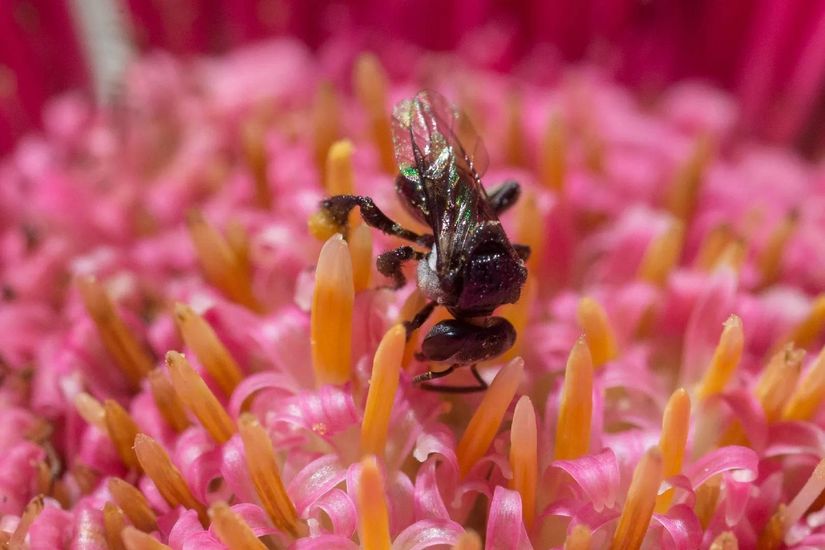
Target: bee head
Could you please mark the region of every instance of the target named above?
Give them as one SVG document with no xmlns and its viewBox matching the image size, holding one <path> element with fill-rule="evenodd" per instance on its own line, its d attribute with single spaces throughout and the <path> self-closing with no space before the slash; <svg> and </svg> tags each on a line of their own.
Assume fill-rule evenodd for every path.
<svg viewBox="0 0 825 550">
<path fill-rule="evenodd" d="M 465 316 L 484 316 L 492 314 L 493 310 L 499 306 L 508 303 L 514 303 L 519 299 L 521 288 L 526 280 L 527 272 L 523 262 L 506 240 L 502 241 L 497 239 L 483 242 L 473 249 L 463 271 L 458 300 L 455 309 Z"/>
</svg>

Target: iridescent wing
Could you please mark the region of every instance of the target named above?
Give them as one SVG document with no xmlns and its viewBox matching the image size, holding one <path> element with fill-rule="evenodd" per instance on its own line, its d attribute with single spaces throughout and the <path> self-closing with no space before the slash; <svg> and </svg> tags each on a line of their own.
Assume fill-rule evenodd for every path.
<svg viewBox="0 0 825 550">
<path fill-rule="evenodd" d="M 469 121 L 438 93 L 431 91 L 422 91 L 413 98 L 397 105 L 393 114 L 393 137 L 396 159 L 400 172 L 415 186 L 435 235 L 437 254 L 437 271 L 443 275 L 458 261 L 467 241 L 482 223 L 496 219 L 480 179 L 488 164 L 486 149 Z"/>
</svg>

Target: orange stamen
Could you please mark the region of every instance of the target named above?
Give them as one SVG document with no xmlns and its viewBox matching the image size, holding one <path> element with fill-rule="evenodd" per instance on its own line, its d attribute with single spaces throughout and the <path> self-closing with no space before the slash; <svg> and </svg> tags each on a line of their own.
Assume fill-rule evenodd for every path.
<svg viewBox="0 0 825 550">
<path fill-rule="evenodd" d="M 798 347 L 805 348 L 815 342 L 822 334 L 825 327 L 825 294 L 821 294 L 816 297 L 812 303 L 811 308 L 806 317 L 795 326 L 782 342 L 792 342 Z"/>
<path fill-rule="evenodd" d="M 665 284 L 671 272 L 677 264 L 681 254 L 684 236 L 684 223 L 678 220 L 673 220 L 665 231 L 653 239 L 647 249 L 639 269 L 639 278 L 653 285 L 661 286 Z"/>
<path fill-rule="evenodd" d="M 139 464 L 135 455 L 133 448 L 133 444 L 135 437 L 140 431 L 135 422 L 127 411 L 114 400 L 108 399 L 104 402 L 105 420 L 107 432 L 114 445 L 116 451 L 123 462 L 129 469 L 139 468 Z"/>
<path fill-rule="evenodd" d="M 220 541 L 231 549 L 266 550 L 267 547 L 257 538 L 249 525 L 224 502 L 217 502 L 210 507 L 209 511 L 209 515 L 212 521 L 212 528 Z"/>
<path fill-rule="evenodd" d="M 734 534 L 730 531 L 725 531 L 718 535 L 711 544 L 709 550 L 738 550 L 738 540 Z"/>
<path fill-rule="evenodd" d="M 196 499 L 187 485 L 180 471 L 172 462 L 164 448 L 152 438 L 144 434 L 138 434 L 135 439 L 134 448 L 138 460 L 146 475 L 153 481 L 159 492 L 171 507 L 182 506 L 196 511 L 203 525 L 209 525 L 205 506 Z M 125 512 L 129 515 L 128 510 L 124 508 Z"/>
<path fill-rule="evenodd" d="M 770 236 L 765 246 L 757 260 L 757 267 L 761 275 L 761 282 L 762 286 L 767 286 L 773 283 L 779 278 L 782 268 L 782 261 L 785 249 L 788 242 L 795 231 L 798 224 L 798 216 L 796 212 L 793 212 L 781 221 Z"/>
<path fill-rule="evenodd" d="M 646 452 L 635 469 L 628 493 L 611 546 L 611 550 L 635 550 L 641 547 L 643 541 L 651 520 L 655 505 L 657 493 L 662 480 L 663 472 L 662 454 L 656 446 Z"/>
<path fill-rule="evenodd" d="M 483 548 L 480 536 L 475 531 L 469 530 L 461 534 L 453 546 L 451 550 L 482 550 Z"/>
<path fill-rule="evenodd" d="M 785 518 L 786 509 L 784 504 L 780 504 L 776 513 L 770 519 L 762 531 L 757 542 L 757 550 L 779 550 L 783 545 Z"/>
<path fill-rule="evenodd" d="M 601 305 L 595 299 L 588 297 L 583 297 L 578 304 L 577 317 L 579 325 L 584 333 L 591 355 L 594 367 L 598 368 L 615 358 L 618 353 L 615 334 L 605 311 Z"/>
<path fill-rule="evenodd" d="M 358 486 L 356 495 L 359 520 L 358 529 L 361 548 L 365 550 L 389 550 L 391 546 L 389 527 L 389 517 L 383 479 L 374 456 L 367 456 L 362 460 Z"/>
<path fill-rule="evenodd" d="M 700 191 L 706 168 L 712 154 L 712 143 L 708 136 L 704 135 L 698 139 L 691 154 L 677 170 L 673 182 L 670 187 L 667 199 L 667 208 L 675 216 L 681 220 L 688 221 L 694 212 L 697 198 Z"/>
<path fill-rule="evenodd" d="M 226 396 L 230 396 L 238 384 L 243 378 L 240 368 L 236 362 L 207 321 L 188 306 L 177 302 L 175 306 L 175 321 L 186 345 L 192 350 L 206 371 L 220 388 Z"/>
<path fill-rule="evenodd" d="M 160 542 L 152 536 L 131 526 L 126 526 L 123 530 L 121 534 L 125 547 L 129 550 L 172 550 L 169 546 Z"/>
<path fill-rule="evenodd" d="M 592 536 L 592 531 L 585 525 L 579 524 L 575 526 L 567 537 L 564 544 L 564 550 L 589 550 L 591 546 L 590 544 Z"/>
<path fill-rule="evenodd" d="M 194 415 L 204 428 L 217 443 L 222 444 L 229 440 L 235 432 L 235 426 L 230 416 L 203 380 L 191 366 L 183 355 L 174 351 L 169 351 L 166 356 L 166 361 L 171 377 L 172 385 L 184 404 Z"/>
<path fill-rule="evenodd" d="M 26 506 L 15 529 L 8 542 L 8 548 L 11 550 L 22 550 L 30 548 L 26 540 L 30 526 L 43 510 L 44 506 L 43 495 L 38 495 L 31 500 Z"/>
<path fill-rule="evenodd" d="M 191 238 L 203 273 L 208 282 L 217 288 L 232 301 L 245 306 L 254 311 L 260 311 L 261 307 L 253 293 L 250 266 L 232 247 L 219 231 L 207 223 L 201 214 L 195 212 L 188 215 L 187 222 Z"/>
<path fill-rule="evenodd" d="M 479 459 L 486 453 L 498 430 L 506 411 L 515 395 L 522 378 L 524 363 L 521 358 L 515 358 L 500 370 L 490 385 L 481 402 L 472 417 L 457 447 L 457 455 L 461 477 L 466 475 Z"/>
<path fill-rule="evenodd" d="M 817 465 L 812 473 L 804 485 L 786 508 L 783 520 L 783 536 L 788 532 L 791 527 L 799 521 L 810 507 L 825 490 L 825 459 L 822 459 Z"/>
<path fill-rule="evenodd" d="M 80 416 L 90 425 L 94 426 L 103 432 L 107 432 L 106 421 L 106 414 L 102 404 L 92 396 L 84 392 L 79 392 L 74 399 L 74 405 Z"/>
<path fill-rule="evenodd" d="M 524 193 L 517 206 L 515 236 L 514 242 L 530 246 L 530 255 L 527 261 L 528 272 L 535 273 L 537 268 L 541 263 L 545 240 L 545 229 L 544 224 L 540 223 L 541 213 L 535 193 L 529 191 Z"/>
<path fill-rule="evenodd" d="M 136 387 L 144 376 L 153 368 L 154 361 L 137 340 L 119 314 L 110 298 L 101 284 L 92 277 L 82 277 L 77 280 L 77 285 L 83 300 L 85 307 L 95 324 L 103 344 L 107 351 L 132 385 Z"/>
<path fill-rule="evenodd" d="M 521 496 L 524 526 L 529 530 L 534 520 L 536 503 L 536 490 L 538 479 L 537 431 L 535 412 L 530 398 L 525 395 L 520 398 L 515 408 L 511 430 L 511 443 L 509 457 L 510 465 L 513 472 L 513 478 L 510 483 L 511 489 L 518 491 Z"/>
<path fill-rule="evenodd" d="M 287 494 L 280 476 L 275 454 L 269 435 L 254 416 L 248 413 L 243 413 L 239 420 L 239 430 L 245 451 L 246 463 L 250 476 L 263 508 L 276 526 L 283 531 L 296 536 L 299 532 L 298 519 L 294 505 Z"/>
<path fill-rule="evenodd" d="M 325 170 L 329 150 L 340 134 L 340 111 L 338 98 L 334 86 L 330 83 L 326 82 L 319 85 L 312 110 L 313 144 L 314 158 L 319 170 Z"/>
<path fill-rule="evenodd" d="M 559 193 L 563 190 L 567 171 L 567 133 L 564 121 L 557 115 L 552 115 L 549 120 L 542 139 L 539 166 L 540 181 L 546 186 Z"/>
<path fill-rule="evenodd" d="M 744 337 L 741 319 L 735 315 L 731 315 L 725 322 L 721 336 L 710 363 L 696 391 L 697 397 L 701 399 L 705 399 L 722 391 L 733 375 L 740 361 L 744 344 Z"/>
<path fill-rule="evenodd" d="M 272 205 L 272 194 L 269 186 L 268 173 L 268 161 L 265 141 L 267 128 L 263 120 L 256 117 L 243 124 L 241 131 L 242 148 L 246 163 L 249 168 L 253 178 L 256 204 L 265 209 L 270 209 Z"/>
<path fill-rule="evenodd" d="M 721 478 L 718 476 L 714 476 L 697 489 L 694 510 L 701 524 L 703 529 L 707 529 L 715 513 L 717 507 L 720 494 Z"/>
<path fill-rule="evenodd" d="M 333 143 L 329 149 L 326 161 L 326 171 L 325 186 L 327 194 L 332 196 L 337 195 L 350 195 L 355 193 L 355 177 L 352 160 L 354 149 L 352 142 L 345 139 Z"/>
<path fill-rule="evenodd" d="M 665 479 L 680 474 L 690 425 L 690 417 L 691 407 L 689 395 L 683 388 L 679 388 L 671 396 L 666 406 L 663 417 L 662 430 L 659 446 L 661 450 L 663 465 L 663 475 Z M 673 489 L 669 489 L 657 498 L 656 511 L 664 514 L 669 509 L 673 496 Z"/>
<path fill-rule="evenodd" d="M 351 258 L 353 273 L 353 283 L 355 292 L 360 292 L 369 288 L 371 278 L 373 261 L 372 260 L 373 243 L 372 238 L 372 232 L 365 224 L 361 224 L 350 231 L 348 238 L 349 250 Z"/>
<path fill-rule="evenodd" d="M 103 523 L 106 542 L 110 550 L 126 550 L 121 537 L 121 533 L 125 526 L 125 516 L 117 506 L 110 502 L 106 502 L 103 507 Z"/>
<path fill-rule="evenodd" d="M 792 394 L 782 412 L 782 420 L 808 420 L 812 418 L 825 400 L 825 346 L 823 348 L 808 369 L 805 375 Z"/>
<path fill-rule="evenodd" d="M 156 406 L 166 422 L 175 432 L 180 432 L 187 428 L 190 424 L 185 411 L 183 403 L 169 380 L 161 368 L 157 368 L 149 373 L 148 378 L 151 392 Z"/>
<path fill-rule="evenodd" d="M 405 345 L 405 328 L 398 323 L 390 329 L 382 339 L 375 353 L 371 378 L 367 398 L 361 432 L 361 453 L 383 456 L 387 438 L 392 407 L 398 386 Z"/>
<path fill-rule="evenodd" d="M 527 165 L 524 123 L 523 120 L 523 110 L 520 96 L 516 94 L 511 94 L 505 103 L 505 111 L 506 115 L 504 133 L 504 143 L 503 147 L 506 161 L 510 166 L 523 166 Z"/>
<path fill-rule="evenodd" d="M 157 519 L 146 498 L 142 492 L 127 482 L 119 478 L 110 478 L 108 482 L 107 487 L 115 503 L 123 512 L 132 524 L 143 531 L 150 532 L 157 529 Z"/>
<path fill-rule="evenodd" d="M 406 299 L 400 309 L 398 317 L 396 322 L 401 323 L 411 320 L 426 304 L 427 300 L 417 287 Z M 418 346 L 418 336 L 421 329 L 420 328 L 413 331 L 406 343 L 403 363 L 403 368 L 407 369 Z"/>
<path fill-rule="evenodd" d="M 390 120 L 386 110 L 387 98 L 388 78 L 376 56 L 369 53 L 362 53 L 355 62 L 354 79 L 354 88 L 357 96 L 369 119 L 370 133 L 379 154 L 380 165 L 383 170 L 391 174 L 396 170 L 394 158 Z"/>
<path fill-rule="evenodd" d="M 520 356 L 523 343 L 523 335 L 531 312 L 531 308 L 535 301 L 537 290 L 536 278 L 532 275 L 528 275 L 527 279 L 521 291 L 521 295 L 518 301 L 514 304 L 506 304 L 497 310 L 496 314 L 508 320 L 516 330 L 516 340 L 513 346 L 502 355 L 495 360 L 496 362 L 509 361 L 516 357 Z"/>
<path fill-rule="evenodd" d="M 770 423 L 780 418 L 783 407 L 788 401 L 796 385 L 800 372 L 803 358 L 805 354 L 804 350 L 794 348 L 793 344 L 788 344 L 784 349 L 776 353 L 771 359 L 758 380 L 755 390 L 755 395 L 762 405 L 766 418 Z"/>
<path fill-rule="evenodd" d="M 593 379 L 593 365 L 587 342 L 584 337 L 580 337 L 574 345 L 569 355 L 567 363 L 557 418 L 554 459 L 559 460 L 568 460 L 578 458 L 586 454 L 589 449 L 591 430 Z"/>
<path fill-rule="evenodd" d="M 316 278 L 311 311 L 311 338 L 312 360 L 317 384 L 342 384 L 348 381 L 351 375 L 350 358 L 354 296 L 354 288 L 352 264 L 346 241 L 339 234 L 329 239 L 322 248 L 316 269 Z"/>
</svg>

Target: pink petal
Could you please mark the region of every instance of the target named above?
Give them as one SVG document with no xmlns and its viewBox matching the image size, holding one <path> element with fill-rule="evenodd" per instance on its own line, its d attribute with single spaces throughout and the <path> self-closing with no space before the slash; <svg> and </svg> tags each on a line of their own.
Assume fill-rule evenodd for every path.
<svg viewBox="0 0 825 550">
<path fill-rule="evenodd" d="M 685 505 L 675 505 L 665 514 L 653 514 L 653 521 L 660 524 L 663 529 L 662 547 L 674 550 L 691 550 L 699 547 L 702 537 L 702 527 L 692 508 Z"/>
<path fill-rule="evenodd" d="M 305 516 L 310 508 L 322 497 L 346 479 L 347 471 L 340 465 L 338 457 L 333 454 L 329 454 L 321 457 L 312 462 L 299 471 L 292 479 L 287 488 L 287 492 L 294 503 L 299 516 Z"/>
<path fill-rule="evenodd" d="M 486 534 L 486 544 L 488 548 L 514 548 L 518 550 L 532 550 L 532 545 L 527 534 L 523 523 L 521 498 L 518 492 L 497 485 L 495 489 L 489 512 Z"/>
<path fill-rule="evenodd" d="M 293 550 L 358 550 L 359 546 L 353 542 L 348 538 L 337 535 L 320 535 L 320 536 L 296 540 L 294 544 L 290 547 Z"/>
<path fill-rule="evenodd" d="M 725 472 L 731 472 L 739 482 L 750 482 L 757 478 L 759 457 L 752 449 L 740 446 L 727 446 L 711 451 L 695 462 L 683 469 L 683 473 L 690 481 L 694 490 L 715 475 Z"/>
<path fill-rule="evenodd" d="M 575 484 L 569 486 L 578 500 L 589 501 L 597 512 L 605 508 L 612 508 L 615 504 L 620 482 L 619 466 L 615 455 L 612 449 L 607 448 L 594 455 L 589 455 L 573 460 L 558 460 L 551 463 L 551 468 L 556 468 L 568 474 Z"/>
<path fill-rule="evenodd" d="M 392 545 L 393 550 L 422 550 L 443 545 L 452 545 L 464 531 L 461 525 L 455 522 L 447 520 L 423 520 L 410 525 L 397 536 Z"/>
</svg>

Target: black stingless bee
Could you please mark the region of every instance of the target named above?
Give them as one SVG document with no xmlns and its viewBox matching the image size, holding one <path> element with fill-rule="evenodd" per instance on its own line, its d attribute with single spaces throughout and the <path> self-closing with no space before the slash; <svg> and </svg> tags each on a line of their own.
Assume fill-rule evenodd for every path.
<svg viewBox="0 0 825 550">
<path fill-rule="evenodd" d="M 381 212 L 370 197 L 351 195 L 334 196 L 321 202 L 322 211 L 338 228 L 346 225 L 349 212 L 357 205 L 366 224 L 429 250 L 424 254 L 407 245 L 381 254 L 377 259 L 377 269 L 384 275 L 392 278 L 394 289 L 406 283 L 402 268 L 405 261 L 418 260 L 417 284 L 429 303 L 405 324 L 408 335 L 423 324 L 437 306 L 444 306 L 454 318 L 436 323 L 423 339 L 417 359 L 447 364 L 445 370 L 425 372 L 414 379 L 426 389 L 457 393 L 485 390 L 487 385 L 476 369 L 477 363 L 500 355 L 513 346 L 516 336 L 515 328 L 506 319 L 492 315 L 497 306 L 518 301 L 527 276 L 525 261 L 529 255 L 529 247 L 511 244 L 499 220 L 499 215 L 516 202 L 520 192 L 518 182 L 507 181 L 488 194 L 480 181 L 488 162 L 486 150 L 466 117 L 434 91 L 421 91 L 414 98 L 400 102 L 393 111 L 393 141 L 399 172 L 394 184 L 402 202 L 412 215 L 432 228 L 432 234 L 419 234 L 404 228 Z M 461 387 L 433 385 L 428 382 L 445 376 L 461 366 L 469 366 L 479 385 Z"/>
</svg>

